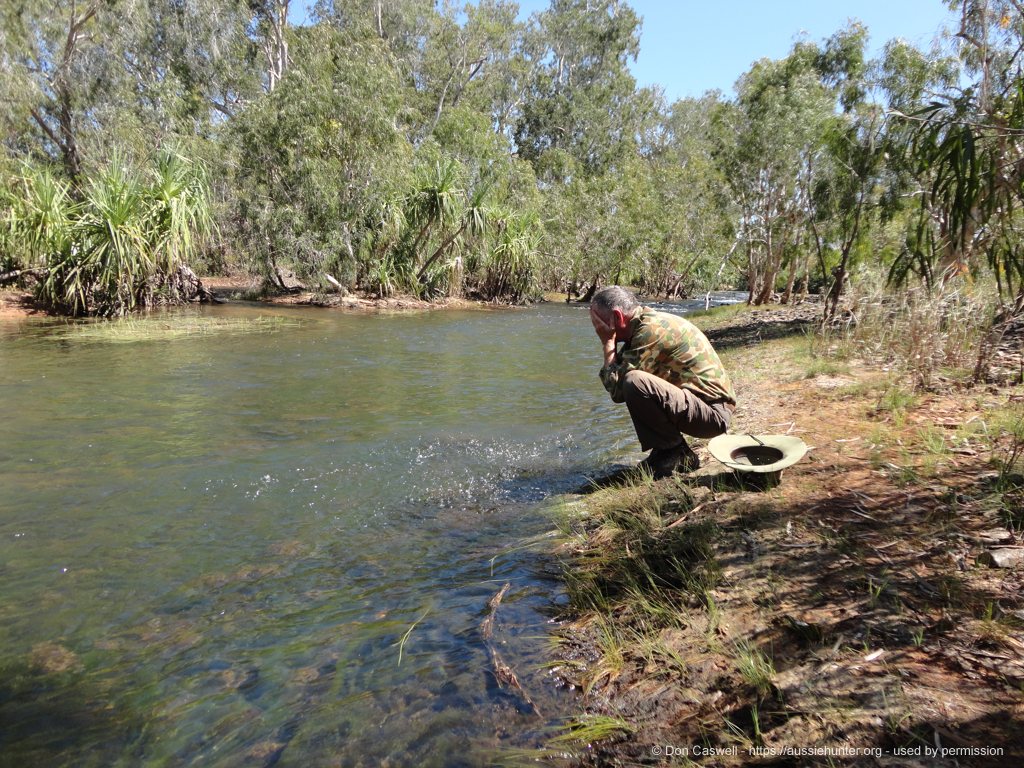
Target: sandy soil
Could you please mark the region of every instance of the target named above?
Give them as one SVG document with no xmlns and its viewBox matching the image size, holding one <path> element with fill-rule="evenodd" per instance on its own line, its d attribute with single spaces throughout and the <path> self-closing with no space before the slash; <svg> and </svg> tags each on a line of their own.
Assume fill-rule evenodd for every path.
<svg viewBox="0 0 1024 768">
<path fill-rule="evenodd" d="M 26 317 L 45 313 L 34 307 L 31 294 L 25 291 L 9 289 L 1 289 L 0 294 L 0 318 L 11 318 Z"/>
</svg>

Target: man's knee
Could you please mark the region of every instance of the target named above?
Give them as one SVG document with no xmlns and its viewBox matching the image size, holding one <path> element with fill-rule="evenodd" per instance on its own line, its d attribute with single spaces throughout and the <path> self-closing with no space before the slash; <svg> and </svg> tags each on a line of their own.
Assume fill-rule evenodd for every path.
<svg viewBox="0 0 1024 768">
<path fill-rule="evenodd" d="M 654 393 L 654 389 L 651 380 L 658 378 L 651 374 L 638 370 L 631 370 L 626 372 L 623 381 L 623 394 L 626 402 L 640 398 L 649 399 Z"/>
</svg>

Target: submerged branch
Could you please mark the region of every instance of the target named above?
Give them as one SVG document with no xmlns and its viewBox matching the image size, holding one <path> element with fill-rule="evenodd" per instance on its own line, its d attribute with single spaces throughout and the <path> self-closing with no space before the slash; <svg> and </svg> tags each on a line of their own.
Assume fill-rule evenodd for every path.
<svg viewBox="0 0 1024 768">
<path fill-rule="evenodd" d="M 502 588 L 488 603 L 488 614 L 481 623 L 480 630 L 491 664 L 494 675 L 500 687 L 508 687 L 516 690 L 521 698 L 533 713 L 541 715 L 539 708 L 525 691 L 513 669 L 505 662 L 496 648 L 493 639 L 494 626 L 497 610 L 503 598 L 512 585 L 507 582 Z"/>
</svg>

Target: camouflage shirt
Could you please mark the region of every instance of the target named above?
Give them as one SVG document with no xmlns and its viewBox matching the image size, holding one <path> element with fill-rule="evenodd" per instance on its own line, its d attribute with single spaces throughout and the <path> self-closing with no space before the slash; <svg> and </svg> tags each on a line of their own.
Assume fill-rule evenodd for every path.
<svg viewBox="0 0 1024 768">
<path fill-rule="evenodd" d="M 689 321 L 679 316 L 642 307 L 635 312 L 631 322 L 632 338 L 617 352 L 615 364 L 601 368 L 600 375 L 603 384 L 614 402 L 624 402 L 622 383 L 627 372 L 636 369 L 650 373 L 676 386 L 689 389 L 708 403 L 727 402 L 735 404 L 736 398 L 729 378 L 717 354 L 704 334 Z"/>
</svg>

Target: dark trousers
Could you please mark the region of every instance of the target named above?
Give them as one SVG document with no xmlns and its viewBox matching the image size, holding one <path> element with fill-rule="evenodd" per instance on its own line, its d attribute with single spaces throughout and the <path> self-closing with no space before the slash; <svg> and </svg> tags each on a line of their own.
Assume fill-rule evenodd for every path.
<svg viewBox="0 0 1024 768">
<path fill-rule="evenodd" d="M 625 374 L 623 389 L 626 403 L 642 448 L 646 450 L 658 448 L 671 448 L 679 445 L 683 434 L 699 438 L 710 438 L 727 432 L 733 413 L 725 403 L 709 404 L 688 389 L 677 387 L 654 375 L 636 370 L 631 370 Z"/>
</svg>

